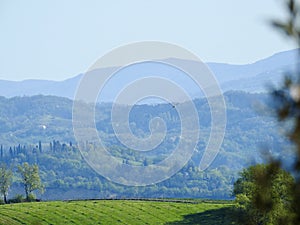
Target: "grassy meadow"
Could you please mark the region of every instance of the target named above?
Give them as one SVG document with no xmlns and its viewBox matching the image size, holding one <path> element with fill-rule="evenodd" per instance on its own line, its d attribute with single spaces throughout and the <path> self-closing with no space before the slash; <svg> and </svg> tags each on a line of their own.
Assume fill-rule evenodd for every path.
<svg viewBox="0 0 300 225">
<path fill-rule="evenodd" d="M 190 224 L 213 225 L 224 225 L 231 224 L 229 210 L 230 204 L 226 203 L 210 202 L 172 202 L 150 201 L 126 200 L 91 200 L 87 201 L 64 201 L 42 202 L 23 203 L 3 205 L 0 206 L 0 224 L 26 224 L 30 225 L 47 224 L 107 224 L 115 224 L 144 225 L 149 224 L 157 225 L 162 224 L 169 225 Z"/>
</svg>

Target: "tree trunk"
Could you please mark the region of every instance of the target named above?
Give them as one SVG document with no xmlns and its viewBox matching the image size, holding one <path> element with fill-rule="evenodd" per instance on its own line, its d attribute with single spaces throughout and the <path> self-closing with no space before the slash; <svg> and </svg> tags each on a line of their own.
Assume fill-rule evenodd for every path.
<svg viewBox="0 0 300 225">
<path fill-rule="evenodd" d="M 26 184 L 25 187 L 26 200 L 29 201 L 29 192 Z"/>
<path fill-rule="evenodd" d="M 2 195 L 4 196 L 4 203 L 7 204 L 7 195 L 6 194 Z"/>
</svg>

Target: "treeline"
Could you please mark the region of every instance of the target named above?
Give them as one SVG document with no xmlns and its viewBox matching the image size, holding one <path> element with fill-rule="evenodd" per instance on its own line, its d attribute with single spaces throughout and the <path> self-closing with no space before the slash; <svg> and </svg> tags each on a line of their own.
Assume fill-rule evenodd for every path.
<svg viewBox="0 0 300 225">
<path fill-rule="evenodd" d="M 206 171 L 199 171 L 197 159 L 192 160 L 174 176 L 167 180 L 157 184 L 145 187 L 129 187 L 117 184 L 109 181 L 92 170 L 83 158 L 77 146 L 69 142 L 65 143 L 55 140 L 50 143 L 42 143 L 40 142 L 35 145 L 25 145 L 20 152 L 17 144 L 15 154 L 9 154 L 9 147 L 2 149 L 6 152 L 0 160 L 8 165 L 18 165 L 27 162 L 31 164 L 37 164 L 39 168 L 41 180 L 42 180 L 46 190 L 44 194 L 39 196 L 43 199 L 66 199 L 89 198 L 155 198 L 202 198 L 225 199 L 231 198 L 232 186 L 237 176 L 237 172 L 234 172 L 229 168 L 223 165 L 218 166 Z M 142 164 L 153 163 L 151 158 L 147 161 L 144 156 L 131 150 L 127 150 L 118 146 L 110 146 L 111 152 L 117 157 L 124 158 L 124 163 L 133 164 L 133 162 Z M 19 179 L 16 179 L 9 196 L 15 196 L 22 185 Z"/>
<path fill-rule="evenodd" d="M 62 143 L 58 140 L 54 140 L 48 144 L 43 144 L 40 140 L 37 145 L 22 145 L 20 144 L 7 147 L 4 147 L 1 143 L 0 148 L 0 157 L 3 158 L 9 158 L 17 156 L 22 154 L 26 156 L 27 155 L 40 154 L 44 151 L 49 153 L 50 152 L 56 153 L 57 152 L 62 152 L 77 151 L 76 146 L 73 146 L 72 142 L 71 141 L 67 144 L 68 143 Z"/>
</svg>

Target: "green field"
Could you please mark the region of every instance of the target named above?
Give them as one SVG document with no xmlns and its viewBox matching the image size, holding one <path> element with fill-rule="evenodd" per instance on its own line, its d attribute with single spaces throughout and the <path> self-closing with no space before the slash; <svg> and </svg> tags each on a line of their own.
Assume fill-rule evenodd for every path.
<svg viewBox="0 0 300 225">
<path fill-rule="evenodd" d="M 50 202 L 19 203 L 19 204 L 0 205 L 0 224 L 30 224 L 30 225 L 45 224 L 105 224 L 109 225 L 114 224 L 123 224 L 138 225 L 151 224 L 156 225 L 160 224 L 175 225 L 183 224 L 220 225 L 232 224 L 229 218 L 229 204 L 209 202 L 190 203 L 178 202 L 141 201 L 140 201 L 134 200 L 92 200 L 88 201 Z"/>
</svg>

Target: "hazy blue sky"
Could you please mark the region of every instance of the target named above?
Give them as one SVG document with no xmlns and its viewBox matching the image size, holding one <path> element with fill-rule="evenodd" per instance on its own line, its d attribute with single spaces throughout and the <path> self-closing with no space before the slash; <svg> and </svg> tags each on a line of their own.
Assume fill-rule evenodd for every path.
<svg viewBox="0 0 300 225">
<path fill-rule="evenodd" d="M 294 46 L 270 27 L 268 21 L 272 18 L 283 17 L 282 0 L 250 0 L 246 1 L 236 0 L 179 0 L 89 0 L 85 1 L 65 0 L 0 0 L 0 79 L 16 80 L 31 79 L 41 79 L 62 80 L 76 75 L 87 70 L 95 60 L 113 48 L 127 43 L 148 40 L 158 40 L 177 44 L 195 53 L 205 62 L 223 62 L 237 64 L 250 63 L 278 52 L 290 49 Z"/>
</svg>

